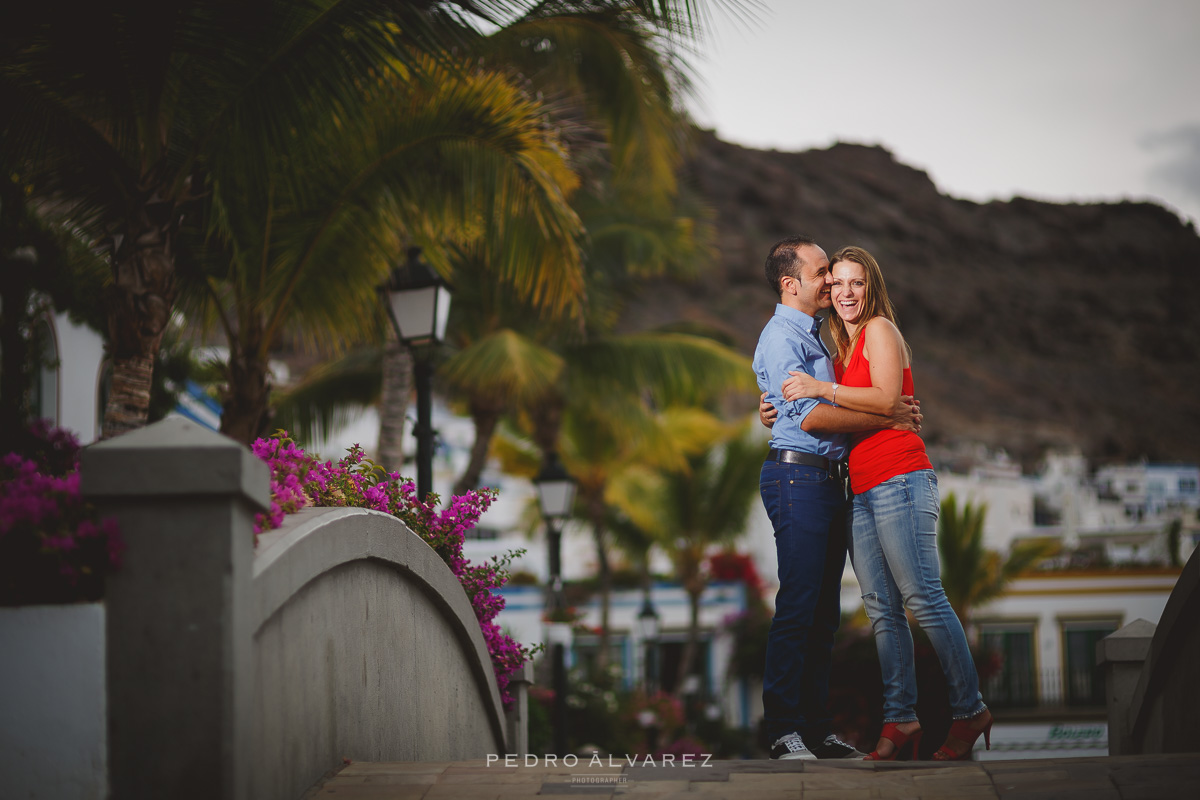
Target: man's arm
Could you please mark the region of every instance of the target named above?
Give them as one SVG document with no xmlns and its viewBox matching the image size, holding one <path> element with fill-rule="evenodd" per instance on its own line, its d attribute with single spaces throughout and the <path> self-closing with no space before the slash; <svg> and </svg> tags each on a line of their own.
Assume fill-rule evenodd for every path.
<svg viewBox="0 0 1200 800">
<path fill-rule="evenodd" d="M 801 425 L 802 429 L 809 432 L 849 433 L 888 428 L 919 432 L 923 416 L 919 410 L 919 401 L 907 395 L 901 397 L 902 408 L 891 418 L 822 404 L 812 410 Z M 769 429 L 773 426 L 779 413 L 768 400 L 765 391 L 760 397 L 759 415 L 760 423 Z"/>
<path fill-rule="evenodd" d="M 816 406 L 805 418 L 800 426 L 804 431 L 814 433 L 853 433 L 883 429 L 897 429 L 916 433 L 920 431 L 922 416 L 916 403 L 912 405 L 904 403 L 895 415 L 884 416 L 855 411 L 822 403 Z"/>
</svg>

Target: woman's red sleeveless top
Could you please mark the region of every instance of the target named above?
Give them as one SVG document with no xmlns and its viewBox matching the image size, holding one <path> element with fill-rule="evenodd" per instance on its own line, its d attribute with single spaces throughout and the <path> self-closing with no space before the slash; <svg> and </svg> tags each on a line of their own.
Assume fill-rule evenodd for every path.
<svg viewBox="0 0 1200 800">
<path fill-rule="evenodd" d="M 915 433 L 890 429 L 852 434 L 849 467 L 852 488 L 855 494 L 863 493 L 890 478 L 912 471 L 932 468 L 922 440 Z M 869 361 L 863 355 L 865 337 L 861 335 L 848 364 L 843 368 L 840 362 L 835 363 L 835 375 L 838 381 L 846 386 L 871 387 Z M 902 394 L 914 395 L 914 387 L 910 366 L 903 370 Z"/>
</svg>

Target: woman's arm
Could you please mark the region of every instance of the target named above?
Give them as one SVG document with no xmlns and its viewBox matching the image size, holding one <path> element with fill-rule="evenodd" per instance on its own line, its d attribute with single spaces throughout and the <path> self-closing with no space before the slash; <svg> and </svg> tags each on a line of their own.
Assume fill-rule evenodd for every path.
<svg viewBox="0 0 1200 800">
<path fill-rule="evenodd" d="M 876 317 L 867 323 L 862 334 L 867 339 L 864 343 L 864 356 L 869 358 L 872 387 L 852 387 L 838 384 L 835 392 L 833 383 L 818 380 L 804 373 L 788 372 L 792 376 L 781 385 L 785 400 L 809 397 L 823 399 L 852 410 L 881 415 L 894 415 L 900 408 L 905 352 L 902 338 L 897 328 L 884 317 Z"/>
</svg>

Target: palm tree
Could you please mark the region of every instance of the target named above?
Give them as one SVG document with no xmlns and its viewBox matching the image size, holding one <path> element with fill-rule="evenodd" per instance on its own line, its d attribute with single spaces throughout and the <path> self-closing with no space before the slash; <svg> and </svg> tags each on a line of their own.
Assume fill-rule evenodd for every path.
<svg viewBox="0 0 1200 800">
<path fill-rule="evenodd" d="M 502 75 L 486 71 L 446 70 L 431 62 L 422 66 L 430 81 L 380 80 L 359 103 L 357 120 L 318 114 L 309 128 L 303 159 L 294 153 L 268 173 L 265 186 L 234 179 L 215 182 L 210 229 L 229 257 L 225 268 L 196 276 L 207 291 L 205 309 L 219 318 L 231 347 L 222 431 L 247 443 L 263 433 L 269 409 L 267 359 L 270 346 L 287 330 L 300 330 L 314 344 L 335 350 L 341 344 L 376 339 L 381 326 L 375 287 L 383 281 L 403 242 L 486 242 L 492 252 L 504 254 L 507 269 L 462 280 L 501 280 L 562 305 L 577 297 L 583 284 L 576 241 L 580 223 L 565 200 L 576 181 L 562 157 L 556 138 L 543 124 L 543 108 Z M 430 258 L 446 264 L 435 248 Z"/>
<path fill-rule="evenodd" d="M 938 525 L 938 541 L 942 570 L 941 579 L 947 597 L 967 631 L 972 611 L 1004 593 L 1008 584 L 1017 576 L 1058 551 L 1058 541 L 1043 539 L 1032 539 L 1015 542 L 1006 558 L 983 546 L 983 528 L 987 510 L 986 504 L 965 502 L 960 509 L 956 496 L 950 492 L 942 501 Z"/>
<path fill-rule="evenodd" d="M 587 260 L 593 275 L 605 268 L 606 242 L 625 241 L 624 254 L 632 264 L 661 269 L 672 243 L 676 259 L 687 259 L 697 238 L 692 220 L 675 215 L 676 169 L 681 159 L 682 119 L 674 107 L 677 87 L 685 83 L 661 50 L 666 37 L 691 38 L 696 32 L 700 4 L 691 2 L 608 0 L 583 4 L 551 0 L 533 5 L 518 16 L 501 21 L 496 31 L 478 42 L 482 63 L 513 71 L 550 102 L 554 124 L 562 131 L 574 169 L 584 175 L 587 187 L 609 188 L 604 205 L 625 210 L 626 218 L 586 220 L 590 243 Z M 529 347 L 519 346 L 513 332 L 529 333 L 528 323 L 562 322 L 577 329 L 585 307 L 607 309 L 612 305 L 595 296 L 597 281 L 591 281 L 586 305 L 582 294 L 569 305 L 549 303 L 535 294 L 520 312 L 525 316 L 519 323 L 504 321 L 505 309 L 512 311 L 512 292 L 490 291 L 488 287 L 455 296 L 454 340 L 463 355 L 495 366 L 497 355 L 533 354 Z M 525 366 L 499 366 L 504 375 L 487 376 L 471 386 L 463 369 L 451 368 L 458 378 L 453 387 L 470 395 L 467 407 L 476 425 L 477 437 L 470 464 L 456 485 L 455 492 L 474 487 L 484 464 L 491 435 L 500 416 L 529 391 L 513 382 Z M 380 413 L 380 458 L 398 457 L 408 391 L 408 354 L 390 343 L 384 359 L 384 388 Z M 481 263 L 501 264 L 501 255 L 478 247 L 459 251 L 455 272 L 475 274 Z M 597 190 L 589 188 L 580 195 L 585 213 Z M 545 374 L 524 373 L 535 385 L 548 379 Z M 666 238 L 653 229 L 665 222 L 672 235 Z M 544 367 L 548 362 L 543 356 L 532 356 Z M 611 196 L 612 187 L 622 187 L 619 196 Z M 550 406 L 544 410 L 553 417 L 557 412 Z M 512 390 L 496 394 L 498 385 Z"/>
<path fill-rule="evenodd" d="M 519 1 L 394 3 L 387 0 L 289 0 L 246 6 L 210 0 L 163 0 L 157 3 L 68 4 L 51 1 L 27 5 L 7 16 L 0 46 L 0 104 L 8 116 L 0 136 L 0 162 L 19 165 L 20 171 L 66 220 L 106 245 L 111 255 L 112 281 L 105 298 L 113 373 L 103 435 L 111 436 L 145 424 L 153 363 L 178 295 L 176 264 L 180 231 L 218 179 L 244 175 L 263 176 L 280 155 L 292 152 L 316 107 L 331 115 L 351 114 L 365 84 L 386 75 L 415 76 L 412 52 L 440 52 L 450 40 L 462 44 L 477 36 L 466 17 L 523 8 Z"/>
<path fill-rule="evenodd" d="M 660 413 L 655 409 L 711 404 L 729 392 L 754 390 L 748 359 L 708 339 L 692 335 L 652 332 L 604 338 L 562 349 L 558 380 L 510 415 L 540 455 L 542 465 L 557 454 L 577 484 L 576 502 L 580 516 L 589 521 L 596 553 L 601 601 L 601 640 L 597 663 L 606 664 L 609 657 L 611 580 L 609 521 L 611 514 L 609 481 L 635 463 L 668 470 L 687 470 L 686 442 L 705 439 L 716 422 L 710 414 Z M 465 359 L 447 364 L 447 373 L 456 365 L 466 368 L 474 363 Z M 542 347 L 536 352 L 554 357 L 554 352 Z M 504 468 L 516 466 L 510 459 Z"/>
<path fill-rule="evenodd" d="M 689 597 L 689 632 L 676 683 L 680 691 L 698 652 L 700 599 L 709 582 L 704 566 L 709 553 L 716 547 L 729 544 L 744 533 L 753 501 L 757 496 L 758 482 L 765 446 L 752 425 L 723 425 L 714 418 L 694 409 L 675 413 L 692 420 L 686 469 L 651 470 L 639 465 L 624 472 L 613 484 L 612 500 L 673 559 L 677 576 Z M 696 429 L 704 427 L 704 416 L 708 416 L 709 436 L 696 435 Z"/>
</svg>

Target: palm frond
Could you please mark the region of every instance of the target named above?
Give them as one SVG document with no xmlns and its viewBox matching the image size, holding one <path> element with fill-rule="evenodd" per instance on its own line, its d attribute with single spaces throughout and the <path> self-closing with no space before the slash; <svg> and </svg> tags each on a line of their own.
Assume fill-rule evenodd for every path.
<svg viewBox="0 0 1200 800">
<path fill-rule="evenodd" d="M 299 442 L 311 442 L 327 438 L 332 431 L 349 423 L 357 412 L 378 402 L 382 387 L 382 349 L 375 347 L 365 347 L 350 352 L 341 358 L 311 369 L 300 382 L 272 397 L 274 412 L 273 427 L 287 429 Z"/>
<path fill-rule="evenodd" d="M 594 398 L 597 403 L 606 403 L 615 392 L 646 393 L 659 408 L 675 404 L 704 404 L 730 391 L 755 391 L 753 372 L 746 357 L 709 339 L 684 334 L 651 332 L 603 338 L 571 348 L 568 358 L 573 366 L 568 375 L 568 393 Z"/>
<path fill-rule="evenodd" d="M 553 390 L 565 364 L 561 356 L 510 329 L 502 329 L 480 339 L 457 353 L 441 366 L 438 373 L 448 384 L 463 393 L 489 397 L 501 403 L 501 407 L 509 407 L 528 402 Z"/>
</svg>

